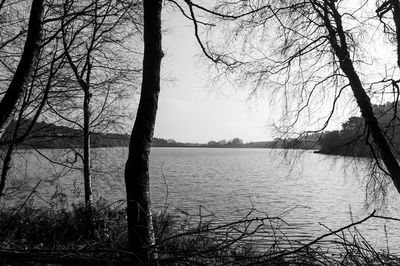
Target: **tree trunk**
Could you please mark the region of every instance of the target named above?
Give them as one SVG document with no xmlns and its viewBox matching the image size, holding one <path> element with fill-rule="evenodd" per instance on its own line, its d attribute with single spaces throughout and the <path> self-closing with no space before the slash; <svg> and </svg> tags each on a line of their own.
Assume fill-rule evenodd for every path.
<svg viewBox="0 0 400 266">
<path fill-rule="evenodd" d="M 394 155 L 389 146 L 381 128 L 379 126 L 377 119 L 374 115 L 370 99 L 363 88 L 360 80 L 349 58 L 345 58 L 340 64 L 343 71 L 349 79 L 352 90 L 362 114 L 366 124 L 367 125 L 375 143 L 379 153 L 390 175 L 395 186 L 400 194 L 400 167 Z"/>
<path fill-rule="evenodd" d="M 345 33 L 342 24 L 341 17 L 337 10 L 334 2 L 328 2 L 330 3 L 325 5 L 324 14 L 322 18 L 329 33 L 330 41 L 333 50 L 340 62 L 340 67 L 348 79 L 356 100 L 366 124 L 372 136 L 379 153 L 394 184 L 400 194 L 400 167 L 379 125 L 378 121 L 373 112 L 372 105 L 369 97 L 363 87 L 360 79 L 354 68 L 348 48 Z M 332 15 L 336 27 L 333 26 L 328 14 Z M 330 9 L 328 11 L 328 4 Z"/>
<path fill-rule="evenodd" d="M 156 117 L 160 87 L 160 67 L 163 54 L 161 44 L 161 18 L 162 0 L 147 0 L 142 2 L 144 3 L 144 48 L 143 71 L 141 94 L 137 114 L 131 136 L 128 157 L 125 170 L 125 177 L 127 197 L 127 208 L 129 245 L 132 250 L 143 263 L 156 257 L 150 253 L 149 248 L 154 242 L 154 234 L 152 220 L 150 201 L 149 172 L 149 158 Z"/>
<path fill-rule="evenodd" d="M 10 164 L 12 159 L 12 155 L 14 150 L 14 144 L 12 141 L 8 147 L 6 155 L 3 161 L 3 165 L 0 178 L 0 198 L 2 198 L 4 194 L 5 187 L 9 169 L 10 169 Z"/>
<path fill-rule="evenodd" d="M 398 0 L 391 0 L 391 2 L 393 10 L 393 19 L 395 24 L 396 34 L 397 52 L 397 64 L 400 68 L 400 4 Z"/>
<path fill-rule="evenodd" d="M 17 142 L 18 130 L 20 126 L 22 119 L 24 109 L 24 105 L 19 111 L 19 115 L 15 125 L 14 131 L 7 149 L 6 155 L 3 160 L 3 164 L 0 177 L 0 198 L 4 196 L 4 192 L 8 175 L 9 171 L 11 168 L 12 155 L 18 143 Z"/>
<path fill-rule="evenodd" d="M 24 86 L 31 75 L 34 63 L 36 61 L 39 54 L 42 28 L 42 15 L 44 7 L 44 0 L 33 0 L 31 8 L 28 28 L 28 32 L 21 58 L 11 82 L 3 98 L 0 103 L 0 139 L 3 135 L 5 130 L 12 118 L 12 114 L 15 110 L 18 102 L 24 90 Z"/>
<path fill-rule="evenodd" d="M 84 178 L 85 200 L 85 206 L 90 207 L 92 203 L 92 187 L 91 180 L 90 157 L 90 105 L 89 107 L 91 95 L 89 91 L 85 89 L 84 96 L 84 103 L 83 108 L 84 114 L 83 137 L 83 172 Z"/>
</svg>

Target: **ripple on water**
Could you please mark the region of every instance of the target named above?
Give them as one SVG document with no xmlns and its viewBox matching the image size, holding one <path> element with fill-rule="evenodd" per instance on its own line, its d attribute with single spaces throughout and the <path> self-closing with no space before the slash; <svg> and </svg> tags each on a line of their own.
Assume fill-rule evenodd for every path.
<svg viewBox="0 0 400 266">
<path fill-rule="evenodd" d="M 220 224 L 243 218 L 253 207 L 260 211 L 257 215 L 281 216 L 290 226 L 285 227 L 285 233 L 296 241 L 312 238 L 327 232 L 328 228 L 335 229 L 351 222 L 351 216 L 356 220 L 364 217 L 380 205 L 375 205 L 365 208 L 365 194 L 364 185 L 360 182 L 366 174 L 366 161 L 361 160 L 356 163 L 349 158 L 315 154 L 310 151 L 305 152 L 289 151 L 284 155 L 282 150 L 251 149 L 153 148 L 151 154 L 150 172 L 151 176 L 151 193 L 154 210 L 163 210 L 166 197 L 170 212 L 182 215 L 182 211 L 191 215 L 198 215 L 201 209 L 203 214 L 212 215 L 213 221 Z M 80 170 L 67 171 L 61 166 L 53 166 L 33 151 L 20 151 L 21 155 L 14 158 L 14 178 L 24 176 L 34 186 L 37 180 L 43 179 L 52 181 L 42 183 L 38 190 L 41 196 L 48 199 L 58 190 L 67 195 L 69 202 L 77 202 L 83 200 L 83 186 Z M 125 198 L 123 171 L 127 153 L 127 148 L 92 149 L 101 160 L 93 161 L 93 168 L 97 170 L 93 174 L 97 197 L 103 197 L 111 201 L 116 201 Z M 374 242 L 381 242 L 386 245 L 384 223 L 390 237 L 389 242 L 398 243 L 399 223 L 379 221 L 375 220 L 365 225 L 359 227 L 367 238 Z M 392 193 L 387 206 L 380 213 L 396 216 L 399 212 L 397 193 Z M 63 150 L 42 150 L 46 155 L 59 159 L 66 159 L 70 155 Z M 76 188 L 80 188 L 79 198 L 72 193 Z M 39 200 L 34 201 L 38 204 L 47 204 Z M 260 239 L 266 236 L 258 235 Z"/>
</svg>

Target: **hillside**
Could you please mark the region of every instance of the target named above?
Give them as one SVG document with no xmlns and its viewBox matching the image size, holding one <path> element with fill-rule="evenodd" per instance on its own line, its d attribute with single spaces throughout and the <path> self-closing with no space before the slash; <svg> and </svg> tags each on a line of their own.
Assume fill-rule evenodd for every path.
<svg viewBox="0 0 400 266">
<path fill-rule="evenodd" d="M 18 145 L 19 148 L 46 148 L 50 149 L 57 148 L 74 148 L 82 146 L 82 131 L 65 126 L 61 126 L 44 122 L 36 123 L 28 137 L 23 142 Z M 119 147 L 128 146 L 130 136 L 126 134 L 108 133 L 99 133 L 93 132 L 91 135 L 91 147 Z M 20 137 L 25 133 L 30 124 L 30 119 L 22 122 L 19 128 L 17 136 Z M 7 142 L 12 138 L 11 129 L 15 127 L 15 123 L 12 123 L 5 134 L 2 142 Z"/>
</svg>

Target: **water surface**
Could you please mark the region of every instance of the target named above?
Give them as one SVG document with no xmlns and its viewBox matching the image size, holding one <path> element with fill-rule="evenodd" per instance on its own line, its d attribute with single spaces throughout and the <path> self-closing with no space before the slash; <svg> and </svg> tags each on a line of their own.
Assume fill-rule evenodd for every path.
<svg viewBox="0 0 400 266">
<path fill-rule="evenodd" d="M 366 216 L 376 208 L 380 214 L 400 217 L 398 205 L 399 198 L 393 190 L 389 192 L 387 205 L 375 204 L 366 207 L 365 181 L 368 174 L 368 160 L 362 159 L 357 162 L 350 158 L 316 154 L 311 151 L 290 151 L 263 149 L 206 148 L 152 148 L 150 168 L 152 202 L 155 212 L 167 208 L 169 212 L 182 216 L 199 215 L 206 216 L 216 223 L 224 223 L 242 218 L 252 209 L 258 209 L 256 215 L 261 216 L 280 216 L 289 224 L 285 227 L 292 240 L 306 240 L 327 232 L 326 227 L 335 229 Z M 65 204 L 76 203 L 84 199 L 80 166 L 72 170 L 65 165 L 54 165 L 34 151 L 24 151 L 14 159 L 13 186 L 29 183 L 27 192 L 41 180 L 36 193 L 30 203 L 45 206 L 52 203 L 57 204 L 61 202 Z M 108 148 L 93 150 L 93 171 L 95 198 L 104 198 L 111 202 L 125 199 L 123 176 L 123 170 L 127 155 L 127 148 Z M 389 241 L 396 243 L 399 239 L 396 235 L 400 227 L 395 223 L 375 220 L 360 228 L 369 241 L 381 248 L 386 241 L 383 225 L 387 226 Z M 68 154 L 62 150 L 42 150 L 43 155 L 67 164 L 75 159 L 73 154 Z M 26 182 L 21 181 L 21 175 Z"/>
</svg>

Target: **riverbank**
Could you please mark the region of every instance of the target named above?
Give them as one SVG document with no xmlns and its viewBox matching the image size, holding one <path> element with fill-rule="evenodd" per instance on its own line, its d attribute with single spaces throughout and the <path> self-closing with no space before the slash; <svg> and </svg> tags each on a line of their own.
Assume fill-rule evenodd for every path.
<svg viewBox="0 0 400 266">
<path fill-rule="evenodd" d="M 283 248 L 288 240 L 279 233 L 279 228 L 274 227 L 277 217 L 245 217 L 237 221 L 215 227 L 211 223 L 199 221 L 195 227 L 186 219 L 174 217 L 165 212 L 154 215 L 156 245 L 152 248 L 158 252 L 160 265 L 253 265 L 334 265 L 338 264 L 365 265 L 377 264 L 396 265 L 400 264 L 400 258 L 391 254 L 389 250 L 377 251 L 353 228 L 374 216 L 370 215 L 362 220 L 332 231 L 306 243 L 291 243 L 293 248 Z M 0 214 L 0 258 L 3 263 L 16 265 L 26 263 L 35 263 L 35 265 L 84 263 L 103 265 L 114 265 L 120 263 L 128 263 L 132 258 L 132 254 L 126 249 L 127 237 L 125 208 L 99 200 L 90 210 L 81 205 L 72 207 L 72 210 L 25 207 L 12 209 L 1 209 Z M 272 244 L 267 248 L 250 241 L 257 231 L 263 231 L 266 238 L 273 240 Z"/>
</svg>

